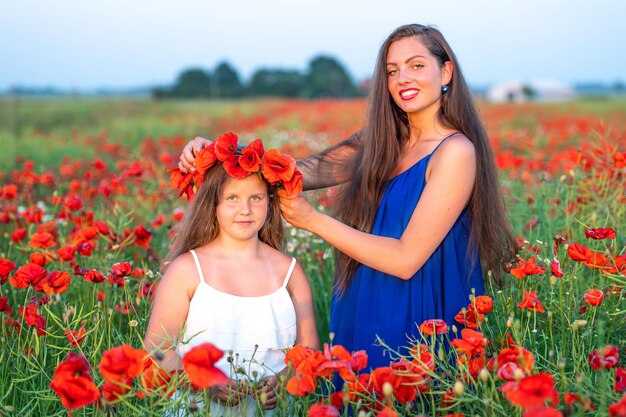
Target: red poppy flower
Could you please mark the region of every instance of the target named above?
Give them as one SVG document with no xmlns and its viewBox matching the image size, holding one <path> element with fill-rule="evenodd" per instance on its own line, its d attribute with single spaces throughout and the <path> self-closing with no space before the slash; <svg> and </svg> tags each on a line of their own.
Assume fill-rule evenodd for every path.
<svg viewBox="0 0 626 417">
<path fill-rule="evenodd" d="M 459 355 L 459 359 L 463 361 L 477 355 L 484 355 L 484 346 L 490 342 L 480 333 L 471 329 L 462 329 L 461 334 L 462 337 L 455 339 L 450 342 L 452 346 L 456 348 Z"/>
<path fill-rule="evenodd" d="M 134 244 L 139 247 L 146 248 L 150 248 L 150 243 L 152 236 L 152 232 L 146 229 L 143 225 L 138 225 L 133 231 L 135 237 Z"/>
<path fill-rule="evenodd" d="M 108 350 L 103 353 L 99 366 L 100 372 L 105 380 L 109 381 L 124 382 L 129 378 L 133 378 L 139 375 L 144 370 L 144 361 L 148 354 L 147 352 L 141 349 L 135 349 L 126 344 Z"/>
<path fill-rule="evenodd" d="M 73 331 L 69 329 L 65 329 L 64 333 L 66 336 L 72 348 L 76 348 L 82 345 L 83 342 L 86 335 L 86 330 L 83 326 L 78 330 Z M 83 321 L 82 326 L 86 325 Z"/>
<path fill-rule="evenodd" d="M 14 243 L 18 243 L 24 240 L 28 232 L 26 228 L 18 228 L 13 231 L 11 235 L 11 238 Z"/>
<path fill-rule="evenodd" d="M 540 406 L 542 407 L 538 407 L 532 408 L 526 411 L 525 412 L 522 417 L 563 417 L 563 414 L 558 410 L 554 408 L 550 407 Z"/>
<path fill-rule="evenodd" d="M 542 274 L 546 268 L 541 267 L 535 264 L 536 261 L 534 256 L 527 261 L 520 259 L 518 264 L 515 268 L 511 269 L 510 273 L 517 278 L 521 279 L 527 276 L 532 275 Z"/>
<path fill-rule="evenodd" d="M 601 290 L 597 289 L 590 289 L 583 296 L 586 303 L 593 306 L 598 306 L 602 303 L 604 298 L 604 294 Z"/>
<path fill-rule="evenodd" d="M 360 350 L 352 354 L 352 360 L 350 361 L 350 365 L 351 369 L 355 372 L 365 369 L 368 363 L 368 356 L 366 350 Z"/>
<path fill-rule="evenodd" d="M 63 203 L 64 207 L 71 211 L 75 211 L 82 210 L 83 208 L 83 203 L 81 198 L 76 195 L 70 194 L 65 199 Z"/>
<path fill-rule="evenodd" d="M 264 154 L 262 161 L 262 173 L 265 179 L 272 184 L 275 184 L 282 181 L 289 181 L 292 179 L 295 169 L 295 160 L 289 155 L 281 154 L 278 150 L 272 149 Z"/>
<path fill-rule="evenodd" d="M 303 177 L 300 171 L 296 169 L 290 181 L 285 181 L 282 188 L 278 190 L 278 196 L 284 196 L 289 197 L 301 194 L 303 190 Z"/>
<path fill-rule="evenodd" d="M 559 278 L 563 277 L 563 273 L 561 268 L 560 263 L 557 259 L 558 258 L 553 258 L 553 260 L 551 264 L 551 272 L 555 277 Z"/>
<path fill-rule="evenodd" d="M 590 259 L 593 253 L 589 247 L 574 242 L 568 245 L 568 255 L 571 259 L 575 261 L 586 262 Z"/>
<path fill-rule="evenodd" d="M 68 272 L 64 271 L 53 271 L 44 279 L 40 282 L 42 290 L 47 294 L 60 294 L 64 292 L 68 289 L 71 282 L 71 277 Z"/>
<path fill-rule="evenodd" d="M 203 177 L 208 170 L 215 165 L 218 160 L 215 151 L 215 144 L 213 141 L 211 144 L 199 151 L 195 158 L 194 162 L 195 162 L 196 171 Z"/>
<path fill-rule="evenodd" d="M 79 408 L 97 401 L 100 395 L 99 391 L 89 374 L 91 367 L 83 355 L 70 352 L 65 361 L 59 364 L 55 371 L 49 387 L 60 397 L 62 405 L 69 409 L 74 409 Z"/>
<path fill-rule="evenodd" d="M 547 405 L 554 405 L 558 404 L 559 400 L 558 392 L 554 386 L 554 379 L 551 374 L 543 373 L 532 375 L 523 378 L 517 382 L 507 382 L 502 387 L 502 391 L 506 393 L 506 396 L 512 404 L 519 406 L 525 409 Z"/>
<path fill-rule="evenodd" d="M 414 363 L 404 360 L 391 363 L 391 368 L 400 379 L 400 384 L 394 391 L 394 396 L 400 403 L 407 403 L 414 400 L 417 395 L 417 390 L 424 393 L 428 388 L 427 382 L 423 375 L 424 375 L 421 367 Z"/>
<path fill-rule="evenodd" d="M 296 344 L 296 345 L 287 351 L 284 361 L 286 365 L 290 365 L 296 368 L 305 360 L 309 357 L 313 355 L 314 351 L 310 348 L 300 344 Z"/>
<path fill-rule="evenodd" d="M 387 382 L 391 386 L 394 392 L 398 389 L 402 381 L 400 377 L 395 373 L 391 367 L 379 367 L 372 371 L 370 375 L 370 379 L 372 386 L 373 390 L 380 396 L 384 396 L 384 391 L 383 387 Z"/>
<path fill-rule="evenodd" d="M 72 261 L 74 260 L 75 252 L 75 248 L 71 246 L 63 246 L 55 251 L 59 258 L 65 261 Z"/>
<path fill-rule="evenodd" d="M 316 380 L 312 374 L 303 372 L 296 371 L 295 375 L 289 379 L 286 386 L 287 390 L 291 395 L 298 396 L 304 396 L 309 394 L 315 390 L 316 384 Z"/>
<path fill-rule="evenodd" d="M 588 397 L 580 397 L 579 395 L 568 392 L 564 394 L 564 402 L 567 406 L 571 408 L 575 405 L 579 406 L 581 410 L 589 411 L 591 410 L 595 410 L 595 407 Z"/>
<path fill-rule="evenodd" d="M 8 296 L 0 296 L 0 312 L 5 312 L 8 314 L 14 314 L 14 312 L 11 308 L 8 303 Z"/>
<path fill-rule="evenodd" d="M 127 379 L 124 381 L 106 381 L 100 388 L 102 397 L 109 403 L 114 403 L 120 401 L 122 397 L 130 392 L 132 384 L 132 379 Z"/>
<path fill-rule="evenodd" d="M 249 173 L 258 172 L 261 168 L 261 163 L 264 152 L 263 146 L 261 140 L 257 139 L 258 140 L 253 141 L 249 146 L 243 149 L 242 154 L 239 158 L 239 164 L 243 169 Z"/>
<path fill-rule="evenodd" d="M 473 303 L 470 303 L 466 309 L 462 309 L 455 317 L 456 322 L 465 326 L 468 328 L 475 330 L 479 328 L 478 324 L 484 320 L 484 315 L 479 313 L 475 308 Z"/>
<path fill-rule="evenodd" d="M 84 276 L 84 280 L 88 282 L 96 283 L 101 283 L 105 281 L 106 279 L 107 278 L 98 271 L 93 269 L 87 272 Z"/>
<path fill-rule="evenodd" d="M 214 149 L 216 157 L 223 162 L 227 161 L 235 157 L 235 154 L 238 148 L 238 137 L 235 133 L 231 132 L 227 132 L 220 136 L 214 141 L 215 145 Z"/>
<path fill-rule="evenodd" d="M 608 409 L 610 417 L 626 417 L 626 393 L 619 401 L 609 406 L 609 409 Z"/>
<path fill-rule="evenodd" d="M 622 392 L 626 390 L 626 368 L 617 368 L 616 372 L 614 386 L 614 390 L 617 392 Z M 0 306 L 1 304 L 1 298 L 3 297 L 0 297 Z"/>
<path fill-rule="evenodd" d="M 29 242 L 29 246 L 33 248 L 41 248 L 46 249 L 56 245 L 56 243 L 52 234 L 45 232 L 43 233 L 36 233 L 32 235 Z"/>
<path fill-rule="evenodd" d="M 223 163 L 224 170 L 226 171 L 228 175 L 234 178 L 239 179 L 243 179 L 252 174 L 249 172 L 240 165 L 240 159 L 236 158 L 234 159 L 228 160 Z"/>
<path fill-rule="evenodd" d="M 541 312 L 545 312 L 545 311 L 538 297 L 536 292 L 532 291 L 524 291 L 524 299 L 518 305 L 518 309 L 528 309 L 532 311 Z"/>
<path fill-rule="evenodd" d="M 203 389 L 211 386 L 227 384 L 230 379 L 223 372 L 213 365 L 223 356 L 223 352 L 210 343 L 204 343 L 193 348 L 187 352 L 183 358 L 183 368 L 189 379 L 196 386 Z"/>
<path fill-rule="evenodd" d="M 599 370 L 603 368 L 608 369 L 616 367 L 620 364 L 619 351 L 617 347 L 612 345 L 606 345 L 605 347 L 595 350 L 588 355 L 588 360 L 591 366 L 595 370 Z"/>
<path fill-rule="evenodd" d="M 146 395 L 151 395 L 156 393 L 162 395 L 167 393 L 169 383 L 171 379 L 172 375 L 166 371 L 152 359 L 148 359 L 144 370 L 140 377 L 140 380 L 143 387 L 144 391 L 137 394 L 139 398 L 143 398 Z M 172 389 L 168 396 L 173 395 L 174 391 Z"/>
<path fill-rule="evenodd" d="M 7 184 L 4 188 L 4 190 L 3 195 L 5 200 L 12 200 L 16 198 L 18 193 L 18 189 L 17 185 L 13 184 Z"/>
<path fill-rule="evenodd" d="M 529 374 L 532 370 L 535 362 L 534 355 L 529 351 L 522 347 L 509 347 L 501 350 L 497 358 L 498 367 L 500 368 L 508 363 L 515 363 L 519 369 L 523 371 L 525 374 Z"/>
<path fill-rule="evenodd" d="M 493 301 L 491 297 L 483 295 L 479 296 L 476 296 L 473 303 L 477 312 L 481 314 L 488 314 L 491 310 L 493 307 Z"/>
<path fill-rule="evenodd" d="M 422 323 L 419 327 L 421 333 L 426 335 L 445 334 L 448 332 L 448 327 L 445 321 L 438 319 L 428 319 Z"/>
<path fill-rule="evenodd" d="M 0 284 L 4 284 L 6 281 L 10 273 L 17 265 L 11 261 L 7 259 L 3 258 L 0 258 Z"/>
<path fill-rule="evenodd" d="M 128 262 L 119 262 L 115 264 L 110 268 L 110 274 L 115 276 L 118 277 L 125 277 L 130 275 L 132 271 L 132 267 L 130 263 Z"/>
<path fill-rule="evenodd" d="M 610 239 L 615 239 L 616 233 L 614 229 L 609 227 L 607 228 L 596 228 L 586 229 L 585 232 L 586 238 L 590 238 L 595 240 Z"/>
<path fill-rule="evenodd" d="M 24 265 L 17 270 L 14 276 L 9 278 L 9 281 L 11 285 L 17 288 L 26 288 L 31 285 L 35 287 L 39 284 L 39 282 L 47 276 L 47 271 L 40 266 L 36 264 L 29 263 L 29 264 Z"/>
<path fill-rule="evenodd" d="M 321 404 L 315 404 L 310 407 L 307 413 L 308 417 L 339 417 L 339 411 L 335 407 L 331 405 Z"/>
<path fill-rule="evenodd" d="M 392 409 L 394 408 L 386 407 L 381 411 L 381 412 L 377 414 L 377 417 L 398 417 L 398 414 Z"/>
</svg>

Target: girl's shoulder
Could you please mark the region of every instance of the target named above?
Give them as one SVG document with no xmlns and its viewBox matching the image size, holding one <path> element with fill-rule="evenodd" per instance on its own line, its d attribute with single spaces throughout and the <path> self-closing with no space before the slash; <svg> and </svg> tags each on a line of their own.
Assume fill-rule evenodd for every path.
<svg viewBox="0 0 626 417">
<path fill-rule="evenodd" d="M 200 280 L 195 262 L 191 253 L 187 252 L 176 257 L 166 268 L 162 280 L 175 280 L 177 284 L 188 288 L 192 287 L 195 288 Z"/>
</svg>

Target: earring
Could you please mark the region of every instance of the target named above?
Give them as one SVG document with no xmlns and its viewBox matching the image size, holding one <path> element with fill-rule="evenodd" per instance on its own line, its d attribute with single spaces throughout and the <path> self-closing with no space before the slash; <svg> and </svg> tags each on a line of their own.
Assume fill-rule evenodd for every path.
<svg viewBox="0 0 626 417">
<path fill-rule="evenodd" d="M 441 87 L 441 89 L 442 93 L 446 93 L 449 89 L 448 85 L 445 85 Z"/>
</svg>

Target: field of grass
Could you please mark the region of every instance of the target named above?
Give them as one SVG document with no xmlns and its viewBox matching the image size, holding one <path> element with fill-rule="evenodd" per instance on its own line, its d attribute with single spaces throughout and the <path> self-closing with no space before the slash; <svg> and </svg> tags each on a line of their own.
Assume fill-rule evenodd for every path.
<svg viewBox="0 0 626 417">
<path fill-rule="evenodd" d="M 170 187 L 166 169 L 175 165 L 183 145 L 197 134 L 211 138 L 232 130 L 246 143 L 260 136 L 268 145 L 300 157 L 319 150 L 348 136 L 362 125 L 365 101 L 308 101 L 262 100 L 238 102 L 153 102 L 136 99 L 21 99 L 0 98 L 0 319 L 0 416 L 65 416 L 67 410 L 49 384 L 69 353 L 82 354 L 93 369 L 74 373 L 97 386 L 96 399 L 72 410 L 72 416 L 163 416 L 163 407 L 178 405 L 163 394 L 188 385 L 186 374 L 174 375 L 163 391 L 147 385 L 144 369 L 125 384 L 112 384 L 98 371 L 106 352 L 126 344 L 140 350 L 150 311 L 150 297 L 160 275 L 160 265 L 184 204 Z M 306 395 L 280 399 L 277 415 L 334 415 L 332 410 L 312 407 L 318 403 L 373 416 L 459 415 L 470 416 L 626 416 L 624 355 L 626 347 L 626 304 L 623 289 L 626 283 L 626 101 L 584 101 L 554 104 L 480 105 L 494 148 L 511 221 L 520 240 L 520 258 L 516 265 L 509 265 L 504 288 L 487 287 L 494 306 L 489 313 L 472 313 L 478 336 L 467 331 L 461 323 L 448 323 L 448 335 L 426 335 L 415 343 L 415 355 L 397 363 L 411 363 L 411 372 L 389 377 L 386 390 L 370 381 L 347 386 L 343 394 L 328 396 L 330 379 L 316 376 L 317 389 Z M 332 253 L 323 240 L 290 228 L 285 249 L 297 257 L 306 270 L 314 290 L 319 334 L 327 342 L 333 268 Z M 322 208 L 331 210 L 336 188 L 307 194 Z M 444 352 L 435 341 L 456 336 L 466 344 Z M 207 415 L 201 411 L 187 409 L 188 415 Z M 476 300 L 468 300 L 468 311 L 477 306 Z M 340 360 L 328 351 L 324 360 Z M 182 403 L 190 390 L 183 387 Z"/>
</svg>

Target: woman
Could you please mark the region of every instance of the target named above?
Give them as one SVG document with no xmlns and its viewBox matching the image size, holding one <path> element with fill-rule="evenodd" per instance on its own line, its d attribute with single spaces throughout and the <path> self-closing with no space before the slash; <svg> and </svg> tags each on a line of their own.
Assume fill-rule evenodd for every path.
<svg viewBox="0 0 626 417">
<path fill-rule="evenodd" d="M 337 249 L 335 287 L 331 311 L 331 331 L 335 333 L 334 342 L 352 350 L 366 349 L 371 368 L 388 365 L 390 361 L 386 348 L 379 345 L 378 338 L 389 348 L 404 353 L 410 337 L 417 335 L 417 325 L 428 319 L 442 319 L 451 325 L 455 315 L 468 304 L 470 293 L 483 294 L 483 267 L 498 276 L 501 263 L 513 258 L 516 248 L 515 239 L 505 215 L 490 144 L 455 55 L 439 31 L 423 25 L 406 25 L 396 29 L 380 48 L 370 94 L 367 125 L 360 134 L 322 153 L 299 163 L 307 189 L 347 182 L 340 194 L 335 213 L 336 219 L 318 212 L 302 197 L 281 198 L 281 209 L 286 220 L 295 226 L 316 233 Z"/>
</svg>

